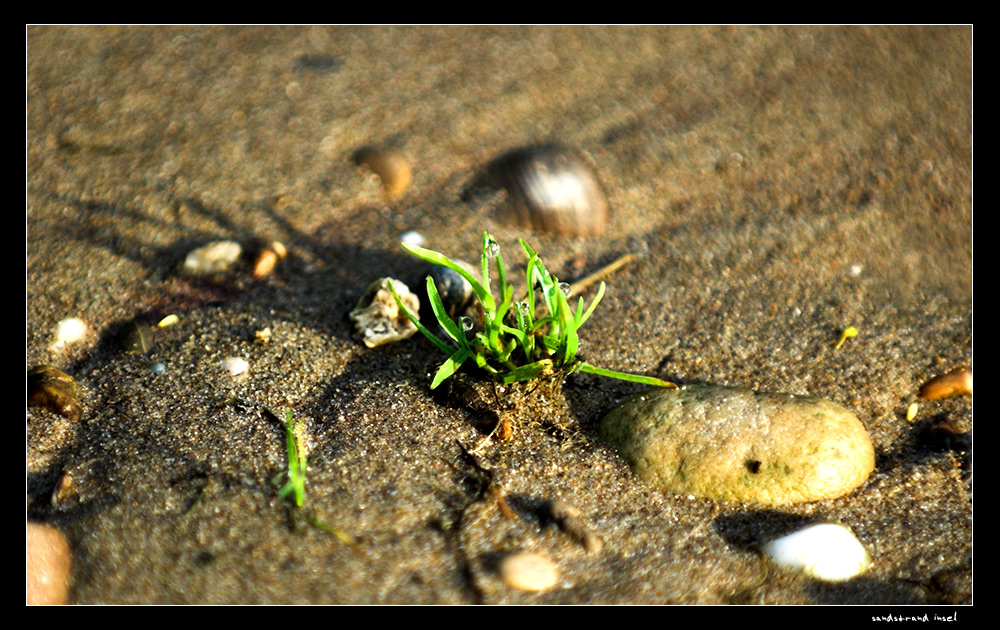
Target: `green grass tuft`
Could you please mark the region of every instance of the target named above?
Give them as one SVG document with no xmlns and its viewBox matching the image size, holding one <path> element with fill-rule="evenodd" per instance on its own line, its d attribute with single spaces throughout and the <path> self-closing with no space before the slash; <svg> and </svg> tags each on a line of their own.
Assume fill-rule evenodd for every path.
<svg viewBox="0 0 1000 630">
<path fill-rule="evenodd" d="M 431 276 L 427 278 L 427 293 L 436 319 L 448 337 L 444 340 L 431 332 L 403 305 L 390 282 L 390 289 L 399 307 L 426 337 L 449 356 L 436 373 L 431 385 L 432 390 L 469 362 L 498 381 L 510 383 L 573 373 L 579 371 L 644 384 L 670 387 L 675 385 L 657 378 L 624 373 L 597 367 L 577 358 L 579 345 L 578 330 L 589 318 L 605 293 L 605 283 L 601 282 L 596 296 L 588 307 L 580 297 L 575 308 L 569 303 L 568 286 L 549 273 L 538 254 L 521 238 L 520 244 L 527 258 L 526 277 L 527 294 L 523 300 L 514 303 L 514 288 L 509 284 L 499 244 L 485 232 L 482 241 L 482 278 L 477 278 L 465 268 L 438 252 L 403 243 L 402 247 L 411 254 L 430 263 L 447 267 L 458 273 L 470 283 L 481 307 L 483 329 L 469 336 L 461 318 L 453 319 L 448 314 Z M 497 268 L 498 293 L 491 291 L 490 262 L 494 260 Z"/>
</svg>

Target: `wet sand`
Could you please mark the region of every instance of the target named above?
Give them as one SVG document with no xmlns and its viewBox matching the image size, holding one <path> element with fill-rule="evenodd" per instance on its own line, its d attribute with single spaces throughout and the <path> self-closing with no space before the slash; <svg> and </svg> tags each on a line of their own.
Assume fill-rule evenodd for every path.
<svg viewBox="0 0 1000 630">
<path fill-rule="evenodd" d="M 31 27 L 27 28 L 26 365 L 54 364 L 74 377 L 84 390 L 84 413 L 75 423 L 34 407 L 27 414 L 27 517 L 63 530 L 75 554 L 72 601 L 79 603 L 598 604 L 968 604 L 972 597 L 971 397 L 922 402 L 912 422 L 905 412 L 926 379 L 972 361 L 971 27 L 735 28 Z M 607 295 L 581 333 L 583 355 L 595 365 L 688 383 L 710 383 L 829 398 L 852 409 L 869 430 L 877 452 L 876 471 L 865 485 L 841 499 L 772 510 L 664 495 L 642 485 L 596 434 L 603 413 L 642 386 L 578 373 L 556 387 L 500 391 L 466 373 L 431 393 L 429 380 L 444 356 L 421 337 L 368 350 L 347 316 L 371 280 L 391 274 L 416 288 L 426 271 L 397 246 L 414 229 L 436 250 L 473 261 L 483 230 L 495 234 L 512 266 L 522 262 L 515 243 L 524 236 L 563 279 L 574 280 L 627 253 L 637 258 L 609 278 Z M 612 219 L 603 237 L 565 237 L 506 226 L 497 220 L 498 195 L 469 190 L 488 162 L 510 148 L 554 140 L 578 149 L 591 159 L 609 197 Z M 870 572 L 845 584 L 826 584 L 779 570 L 762 559 L 753 546 L 801 522 L 821 520 L 849 525 L 876 560 Z M 189 250 L 221 238 L 238 241 L 251 256 L 271 240 L 283 242 L 290 253 L 263 281 L 252 278 L 248 263 L 217 283 L 185 278 L 177 270 Z M 294 519 L 277 495 L 287 461 L 281 418 L 289 408 L 301 419 L 309 461 L 306 511 Z M 516 549 L 544 553 L 560 566 L 560 586 L 538 594 L 510 590 L 496 577 L 497 560 Z M 393 149 L 411 160 L 415 182 L 394 200 L 351 157 L 365 145 Z M 595 555 L 539 516 L 540 507 L 558 497 L 579 508 L 605 545 Z M 145 353 L 125 353 L 118 339 L 130 323 L 154 324 L 170 313 L 180 317 Z M 92 331 L 83 341 L 53 350 L 53 329 L 65 317 L 81 317 Z M 511 439 L 487 443 L 474 462 L 464 455 L 505 418 L 515 427 Z M 219 366 L 230 355 L 246 359 L 250 371 L 234 379 Z M 306 513 L 352 537 L 354 546 L 300 518 Z M 959 434 L 943 441 L 927 428 L 945 419 Z M 833 344 L 848 325 L 860 333 L 836 350 Z"/>
</svg>

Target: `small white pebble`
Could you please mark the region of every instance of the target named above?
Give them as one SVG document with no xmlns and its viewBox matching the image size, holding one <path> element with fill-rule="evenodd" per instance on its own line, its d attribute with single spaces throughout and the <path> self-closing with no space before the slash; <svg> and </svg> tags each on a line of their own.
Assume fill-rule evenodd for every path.
<svg viewBox="0 0 1000 630">
<path fill-rule="evenodd" d="M 165 364 L 161 362 L 158 362 L 153 364 L 151 368 L 154 375 L 159 375 L 165 372 L 167 368 Z"/>
<path fill-rule="evenodd" d="M 172 326 L 179 322 L 179 317 L 175 314 L 171 314 L 166 316 L 158 322 L 157 327 L 164 328 Z"/>
<path fill-rule="evenodd" d="M 538 554 L 525 552 L 518 552 L 505 557 L 498 565 L 498 572 L 502 580 L 509 586 L 520 590 L 537 592 L 546 590 L 557 584 L 559 576 L 557 566 L 550 560 L 544 556 Z"/>
<path fill-rule="evenodd" d="M 400 236 L 400 241 L 406 244 L 418 246 L 423 246 L 426 241 L 423 235 L 416 231 L 411 230 L 404 233 Z"/>
<path fill-rule="evenodd" d="M 222 361 L 221 365 L 223 369 L 229 372 L 231 376 L 236 376 L 245 372 L 248 370 L 248 364 L 246 360 L 238 357 L 229 357 Z"/>
<path fill-rule="evenodd" d="M 80 319 L 76 318 L 67 318 L 58 322 L 55 333 L 55 338 L 52 344 L 52 348 L 60 348 L 64 345 L 82 340 L 87 335 L 87 324 Z"/>
<path fill-rule="evenodd" d="M 206 276 L 225 273 L 235 264 L 242 254 L 242 248 L 239 243 L 232 241 L 216 241 L 207 244 L 188 253 L 183 266 L 184 273 L 196 276 Z"/>
<path fill-rule="evenodd" d="M 863 269 L 862 265 L 858 264 L 854 264 L 849 268 L 849 272 L 852 277 L 856 277 L 861 275 Z"/>
<path fill-rule="evenodd" d="M 782 567 L 801 570 L 813 577 L 827 581 L 845 581 L 865 572 L 872 564 L 871 557 L 849 528 L 839 524 L 823 523 L 810 526 L 767 543 L 762 547 L 762 551 Z"/>
</svg>

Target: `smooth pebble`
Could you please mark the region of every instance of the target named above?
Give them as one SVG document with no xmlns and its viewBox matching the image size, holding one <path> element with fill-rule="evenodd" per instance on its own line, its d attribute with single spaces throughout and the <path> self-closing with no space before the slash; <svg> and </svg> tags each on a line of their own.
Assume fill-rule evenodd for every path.
<svg viewBox="0 0 1000 630">
<path fill-rule="evenodd" d="M 553 562 L 543 555 L 527 552 L 518 552 L 507 556 L 501 560 L 498 566 L 498 572 L 502 580 L 510 587 L 521 590 L 535 592 L 547 590 L 558 583 L 559 576 L 558 567 Z"/>
<path fill-rule="evenodd" d="M 68 603 L 71 574 L 71 553 L 69 543 L 61 532 L 52 527 L 36 523 L 26 523 L 26 605 L 59 605 Z"/>
<path fill-rule="evenodd" d="M 781 505 L 835 498 L 844 495 L 864 482 L 874 468 L 874 449 L 864 426 L 850 411 L 832 401 L 792 395 L 759 393 L 745 388 L 688 385 L 680 388 L 656 388 L 624 400 L 601 421 L 601 437 L 618 449 L 641 479 L 673 494 L 765 505 Z"/>
<path fill-rule="evenodd" d="M 827 581 L 845 581 L 863 573 L 872 565 L 871 557 L 849 528 L 839 524 L 822 523 L 812 525 L 764 544 L 760 549 L 780 566 L 802 571 L 815 578 Z"/>
<path fill-rule="evenodd" d="M 67 318 L 58 322 L 56 328 L 53 342 L 50 346 L 54 349 L 58 349 L 68 344 L 78 342 L 85 338 L 88 328 L 85 322 L 78 318 Z"/>
<path fill-rule="evenodd" d="M 194 276 L 211 276 L 228 272 L 239 259 L 242 253 L 242 246 L 234 241 L 216 241 L 207 244 L 188 253 L 183 264 L 183 273 Z"/>
</svg>

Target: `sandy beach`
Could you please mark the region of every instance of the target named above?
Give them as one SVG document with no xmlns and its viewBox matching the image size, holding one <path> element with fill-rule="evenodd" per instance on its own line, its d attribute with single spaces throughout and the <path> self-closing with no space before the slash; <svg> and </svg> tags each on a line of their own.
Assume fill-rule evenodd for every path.
<svg viewBox="0 0 1000 630">
<path fill-rule="evenodd" d="M 945 604 L 972 604 L 971 395 L 923 401 L 917 391 L 930 378 L 972 363 L 972 27 L 31 27 L 26 28 L 26 364 L 54 364 L 80 384 L 82 413 L 76 421 L 36 406 L 27 409 L 27 518 L 64 532 L 73 555 L 72 603 L 85 604 Z M 535 388 L 500 387 L 464 371 L 431 392 L 431 378 L 446 356 L 421 336 L 368 349 L 348 316 L 371 281 L 388 275 L 420 288 L 428 269 L 398 246 L 411 230 L 431 249 L 476 263 L 483 231 L 495 235 L 512 270 L 524 265 L 517 239 L 528 240 L 558 277 L 571 283 L 628 254 L 631 261 L 605 278 L 608 293 L 580 333 L 581 353 L 594 365 L 689 384 L 727 385 L 830 399 L 853 410 L 872 437 L 877 467 L 865 485 L 839 499 L 773 509 L 671 496 L 644 485 L 597 432 L 600 419 L 619 401 L 646 386 L 585 374 Z M 478 186 L 489 163 L 508 150 L 548 142 L 572 146 L 596 172 L 611 208 L 605 233 L 570 237 L 511 225 L 499 218 L 505 194 Z M 845 583 L 825 583 L 774 566 L 756 546 L 800 524 L 821 520 L 848 525 L 875 560 L 868 573 Z M 540 593 L 509 588 L 497 574 L 498 562 L 516 550 L 544 554 L 559 568 L 558 585 Z M 308 471 L 305 505 L 293 513 L 278 495 L 288 463 L 283 418 L 290 409 L 300 423 Z M 180 267 L 191 250 L 224 239 L 244 248 L 238 266 L 217 278 L 185 276 Z M 354 156 L 366 146 L 405 156 L 413 182 L 395 197 Z M 558 498 L 576 507 L 604 547 L 592 552 L 543 517 L 544 506 Z M 88 325 L 81 341 L 54 345 L 55 326 L 70 317 Z M 253 275 L 254 260 L 275 240 L 288 250 L 268 274 Z M 247 361 L 247 372 L 233 376 L 221 366 L 231 356 Z M 486 439 L 501 420 L 513 427 L 507 440 Z M 137 325 L 148 333 L 148 348 L 126 341 Z M 834 347 L 848 326 L 859 334 Z"/>
</svg>

